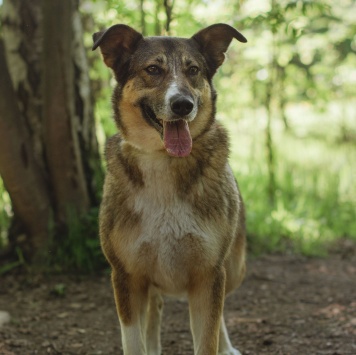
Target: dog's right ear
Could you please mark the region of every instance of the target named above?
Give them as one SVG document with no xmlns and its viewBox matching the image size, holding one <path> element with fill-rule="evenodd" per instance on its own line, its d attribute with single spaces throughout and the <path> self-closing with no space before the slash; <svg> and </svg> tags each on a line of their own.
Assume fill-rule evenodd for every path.
<svg viewBox="0 0 356 355">
<path fill-rule="evenodd" d="M 117 24 L 104 31 L 98 32 L 93 34 L 93 38 L 94 44 L 91 50 L 95 50 L 99 46 L 102 53 L 105 64 L 110 68 L 114 69 L 116 63 L 121 62 L 129 57 L 135 50 L 139 41 L 144 37 L 132 28 L 126 25 L 121 24 Z"/>
</svg>

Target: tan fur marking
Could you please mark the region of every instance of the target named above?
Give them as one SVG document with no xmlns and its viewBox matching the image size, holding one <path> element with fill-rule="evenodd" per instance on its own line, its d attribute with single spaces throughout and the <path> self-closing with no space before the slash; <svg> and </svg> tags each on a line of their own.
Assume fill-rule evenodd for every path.
<svg viewBox="0 0 356 355">
<path fill-rule="evenodd" d="M 200 355 L 216 355 L 218 348 L 220 321 L 223 312 L 224 296 L 225 274 L 225 270 L 221 268 L 219 269 L 209 270 L 205 276 L 195 283 L 189 291 L 189 301 L 191 324 L 193 335 L 195 354 Z"/>
<path fill-rule="evenodd" d="M 130 281 L 130 277 L 129 277 L 120 261 L 117 258 L 112 264 L 112 282 L 114 290 L 115 299 L 117 307 L 118 312 L 121 319 L 126 325 L 130 324 L 132 320 L 132 311 L 130 301 L 130 289 L 129 285 Z"/>
<path fill-rule="evenodd" d="M 118 104 L 119 110 L 126 113 L 121 117 L 127 133 L 125 135 L 126 140 L 139 149 L 150 151 L 164 150 L 164 145 L 157 131 L 150 126 L 143 118 L 138 103 L 141 98 L 145 97 L 146 93 L 150 93 L 150 90 L 144 89 L 137 90 L 137 86 L 141 83 L 134 79 L 126 84 L 123 90 L 122 99 Z"/>
</svg>

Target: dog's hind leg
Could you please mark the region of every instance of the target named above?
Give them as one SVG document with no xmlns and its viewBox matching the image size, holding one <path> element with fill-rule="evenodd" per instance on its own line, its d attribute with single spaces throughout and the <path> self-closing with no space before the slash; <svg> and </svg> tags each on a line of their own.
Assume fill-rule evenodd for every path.
<svg viewBox="0 0 356 355">
<path fill-rule="evenodd" d="M 233 348 L 228 335 L 227 329 L 225 323 L 224 317 L 222 315 L 221 321 L 219 339 L 219 349 L 218 354 L 221 355 L 241 355 L 241 354 L 237 349 Z"/>
<path fill-rule="evenodd" d="M 161 341 L 160 336 L 161 320 L 163 304 L 163 300 L 161 296 L 158 291 L 151 288 L 149 298 L 148 312 L 147 316 L 146 327 L 146 343 L 147 355 L 161 355 Z"/>
<path fill-rule="evenodd" d="M 222 315 L 225 292 L 225 269 L 222 268 L 213 270 L 209 273 L 195 278 L 193 286 L 189 291 L 188 297 L 189 301 L 190 319 L 194 345 L 195 355 L 216 355 L 218 350 L 220 322 Z"/>
</svg>

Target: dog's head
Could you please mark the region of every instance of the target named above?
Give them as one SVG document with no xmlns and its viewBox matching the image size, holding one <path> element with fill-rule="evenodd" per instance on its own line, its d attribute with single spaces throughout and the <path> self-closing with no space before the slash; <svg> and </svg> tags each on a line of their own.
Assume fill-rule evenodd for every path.
<svg viewBox="0 0 356 355">
<path fill-rule="evenodd" d="M 95 33 L 93 37 L 94 41 L 93 50 L 100 46 L 105 64 L 113 70 L 118 84 L 113 97 L 113 102 L 116 122 L 123 135 L 128 142 L 142 150 L 152 151 L 165 149 L 172 156 L 183 157 L 190 154 L 194 138 L 205 132 L 214 121 L 215 101 L 215 94 L 211 80 L 219 66 L 223 63 L 227 49 L 234 37 L 241 42 L 247 41 L 243 35 L 229 25 L 223 24 L 215 24 L 200 31 L 190 38 L 160 37 L 144 37 L 129 26 L 119 24 L 111 27 L 106 31 Z"/>
</svg>

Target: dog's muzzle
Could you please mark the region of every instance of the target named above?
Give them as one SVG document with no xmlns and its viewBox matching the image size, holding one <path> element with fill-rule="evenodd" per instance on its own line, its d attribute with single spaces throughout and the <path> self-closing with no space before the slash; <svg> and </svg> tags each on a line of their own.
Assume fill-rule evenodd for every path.
<svg viewBox="0 0 356 355">
<path fill-rule="evenodd" d="M 161 119 L 157 117 L 153 109 L 144 100 L 140 103 L 142 114 L 147 123 L 156 129 L 160 135 L 167 153 L 172 156 L 179 157 L 185 157 L 190 154 L 192 147 L 192 140 L 188 123 L 189 119 L 189 115 L 194 111 L 194 103 L 193 98 L 187 95 L 175 94 L 169 100 L 169 105 L 173 115 Z"/>
</svg>

